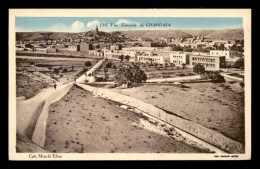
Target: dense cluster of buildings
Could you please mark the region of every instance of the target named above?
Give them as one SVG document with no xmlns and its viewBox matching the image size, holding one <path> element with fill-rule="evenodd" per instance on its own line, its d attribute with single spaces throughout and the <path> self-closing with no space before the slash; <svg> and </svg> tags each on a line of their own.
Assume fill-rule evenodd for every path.
<svg viewBox="0 0 260 169">
<path fill-rule="evenodd" d="M 218 70 L 222 67 L 225 67 L 227 64 L 230 65 L 243 56 L 243 53 L 229 49 L 230 46 L 234 45 L 235 41 L 219 40 L 214 40 L 211 38 L 198 37 L 180 38 L 160 38 L 156 40 L 146 39 L 131 37 L 127 37 L 125 42 L 117 42 L 113 43 L 101 41 L 95 42 L 87 41 L 88 38 L 83 33 L 70 37 L 65 37 L 61 39 L 55 40 L 29 41 L 26 42 L 22 41 L 16 41 L 16 52 L 27 51 L 43 53 L 68 53 L 72 54 L 80 51 L 85 56 L 89 56 L 116 60 L 120 60 L 121 56 L 128 56 L 130 62 L 140 62 L 154 64 L 160 64 L 164 65 L 168 64 L 192 66 L 199 63 L 203 64 L 207 70 Z M 193 49 L 197 48 L 198 46 L 211 47 L 212 50 L 208 52 L 195 52 L 196 50 L 192 50 L 191 52 L 179 51 L 173 51 L 172 43 L 179 46 L 184 46 L 188 45 Z M 111 34 L 99 32 L 97 27 L 97 29 L 86 33 L 93 38 L 99 39 L 114 38 Z M 224 50 L 218 50 L 214 49 L 214 45 L 221 45 L 225 47 Z M 157 44 L 163 43 L 168 45 L 161 46 Z"/>
</svg>

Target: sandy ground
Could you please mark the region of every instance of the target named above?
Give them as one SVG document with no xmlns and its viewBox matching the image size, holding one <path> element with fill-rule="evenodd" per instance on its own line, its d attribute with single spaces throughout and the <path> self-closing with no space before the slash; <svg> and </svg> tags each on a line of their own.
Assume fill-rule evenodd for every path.
<svg viewBox="0 0 260 169">
<path fill-rule="evenodd" d="M 135 125 L 142 117 L 131 111 L 121 108 L 117 103 L 107 100 L 101 98 L 95 97 L 90 93 L 78 87 L 74 86 L 64 98 L 50 106 L 46 132 L 45 149 L 52 152 L 67 153 L 119 153 L 123 152 L 148 153 L 159 153 L 178 152 L 183 153 L 194 152 L 192 153 L 201 152 L 205 152 L 205 151 L 182 142 L 144 129 Z"/>
<path fill-rule="evenodd" d="M 34 80 L 28 77 L 23 75 L 17 74 L 16 77 L 16 97 L 19 97 L 24 96 L 26 100 L 27 99 L 31 98 L 37 94 L 43 89 L 52 86 L 47 83 L 42 82 L 40 81 Z"/>
<path fill-rule="evenodd" d="M 244 144 L 244 137 L 245 133 L 244 128 L 244 93 L 240 91 L 233 91 L 228 83 L 221 84 L 207 83 L 193 83 L 185 84 L 188 88 L 182 88 L 174 86 L 170 86 L 150 85 L 126 89 L 110 89 L 122 94 L 127 95 L 151 104 L 180 116 L 183 118 L 190 120 L 217 131 L 223 134 L 228 137 L 238 141 Z"/>
</svg>

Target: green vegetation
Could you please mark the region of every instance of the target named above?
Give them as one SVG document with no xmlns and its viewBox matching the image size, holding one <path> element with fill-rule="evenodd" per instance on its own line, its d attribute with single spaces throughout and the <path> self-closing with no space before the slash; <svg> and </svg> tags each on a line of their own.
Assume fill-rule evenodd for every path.
<svg viewBox="0 0 260 169">
<path fill-rule="evenodd" d="M 132 85 L 132 83 L 141 83 L 146 81 L 147 77 L 144 71 L 140 69 L 140 67 L 136 65 L 126 66 L 128 67 L 119 66 L 119 67 L 116 72 L 116 74 L 114 78 L 117 84 L 120 85 L 124 84 L 128 86 L 128 87 Z"/>
<path fill-rule="evenodd" d="M 239 68 L 244 67 L 244 58 L 241 58 L 239 59 L 235 62 L 234 67 Z"/>
<path fill-rule="evenodd" d="M 206 71 L 202 74 L 201 75 L 202 79 L 210 79 L 214 82 L 224 82 L 225 80 L 223 76 L 221 75 L 220 74 L 218 71 Z"/>
<path fill-rule="evenodd" d="M 130 56 L 128 55 L 127 55 L 123 58 L 127 61 L 129 61 L 130 60 Z"/>
<path fill-rule="evenodd" d="M 124 58 L 124 56 L 122 55 L 120 55 L 119 58 L 121 61 L 122 62 Z"/>
<path fill-rule="evenodd" d="M 111 68 L 112 67 L 112 63 L 110 62 L 106 64 L 106 68 Z"/>
<path fill-rule="evenodd" d="M 85 62 L 85 66 L 87 67 L 92 66 L 92 63 L 90 61 L 86 61 L 88 62 Z"/>
<path fill-rule="evenodd" d="M 205 67 L 201 64 L 197 64 L 193 67 L 193 71 L 196 73 L 200 74 L 205 72 Z"/>
<path fill-rule="evenodd" d="M 54 73 L 58 75 L 59 73 L 59 68 L 55 68 L 54 71 Z"/>
</svg>

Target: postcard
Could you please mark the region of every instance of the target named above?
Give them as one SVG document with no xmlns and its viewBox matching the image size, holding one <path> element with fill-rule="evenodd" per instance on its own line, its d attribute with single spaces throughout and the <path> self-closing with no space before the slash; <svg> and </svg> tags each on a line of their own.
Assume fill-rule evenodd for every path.
<svg viewBox="0 0 260 169">
<path fill-rule="evenodd" d="M 9 151 L 9 160 L 25 160 L 29 161 L 40 160 L 251 160 L 251 9 L 245 9 L 9 9 Z"/>
</svg>

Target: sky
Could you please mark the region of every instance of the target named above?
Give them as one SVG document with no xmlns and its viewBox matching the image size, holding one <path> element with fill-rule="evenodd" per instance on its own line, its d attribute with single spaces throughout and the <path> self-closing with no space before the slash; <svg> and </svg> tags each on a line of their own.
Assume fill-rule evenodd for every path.
<svg viewBox="0 0 260 169">
<path fill-rule="evenodd" d="M 211 30 L 226 29 L 232 29 L 243 28 L 243 22 L 242 18 L 230 18 L 222 17 L 216 18 L 210 17 L 206 17 L 200 18 L 196 17 L 104 17 L 100 18 L 90 17 L 15 17 L 15 28 L 16 32 L 30 32 L 37 31 L 60 32 L 82 32 L 91 30 L 95 29 L 97 24 L 99 26 L 99 30 L 104 31 L 114 31 L 118 30 L 122 31 L 127 30 L 143 30 L 147 29 L 162 30 L 169 30 L 200 29 L 207 29 Z M 147 27 L 151 22 L 151 24 L 158 23 L 167 23 L 171 25 L 164 27 L 161 26 Z M 135 24 L 137 27 L 127 26 L 122 26 L 122 24 Z M 116 27 L 111 25 L 111 23 L 119 25 Z M 140 23 L 144 25 L 143 27 L 140 27 Z M 108 26 L 103 26 L 105 22 Z"/>
</svg>

